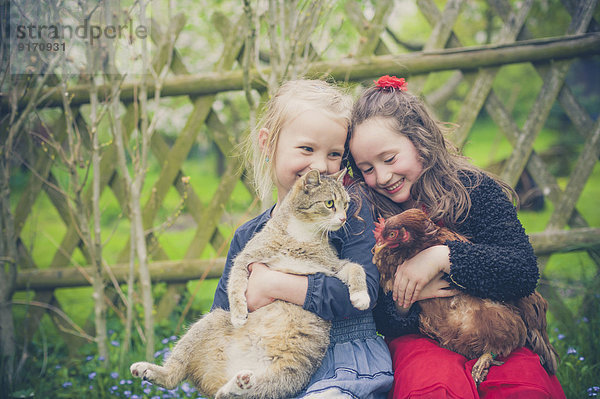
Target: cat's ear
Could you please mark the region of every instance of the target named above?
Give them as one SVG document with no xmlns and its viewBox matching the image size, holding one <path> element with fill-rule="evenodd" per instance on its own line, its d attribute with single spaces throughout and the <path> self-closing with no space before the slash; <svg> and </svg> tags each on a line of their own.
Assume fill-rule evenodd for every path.
<svg viewBox="0 0 600 399">
<path fill-rule="evenodd" d="M 337 182 L 343 183 L 343 180 L 347 172 L 347 168 L 344 168 L 339 171 L 329 176 L 331 177 L 335 179 L 336 179 Z"/>
<path fill-rule="evenodd" d="M 313 187 L 319 186 L 321 182 L 320 179 L 320 173 L 318 170 L 314 169 L 312 170 L 311 170 L 303 176 L 303 189 L 306 191 Z"/>
</svg>

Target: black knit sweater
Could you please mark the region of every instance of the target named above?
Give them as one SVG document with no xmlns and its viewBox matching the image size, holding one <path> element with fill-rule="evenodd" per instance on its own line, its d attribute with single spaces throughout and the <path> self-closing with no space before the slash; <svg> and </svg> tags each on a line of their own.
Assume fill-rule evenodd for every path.
<svg viewBox="0 0 600 399">
<path fill-rule="evenodd" d="M 467 217 L 462 223 L 455 227 L 456 231 L 469 238 L 470 243 L 451 241 L 446 242 L 450 250 L 451 274 L 454 281 L 466 288 L 464 291 L 474 296 L 501 301 L 514 299 L 526 296 L 533 292 L 539 278 L 537 260 L 525 231 L 517 217 L 516 209 L 503 192 L 500 186 L 485 174 L 478 185 L 470 190 L 471 207 Z M 379 333 L 389 338 L 417 332 L 420 309 L 418 302 L 414 304 L 406 315 L 402 316 L 396 311 L 391 292 L 385 296 L 380 289 L 378 302 L 373 311 Z M 462 178 L 465 186 L 469 187 L 468 175 Z"/>
</svg>

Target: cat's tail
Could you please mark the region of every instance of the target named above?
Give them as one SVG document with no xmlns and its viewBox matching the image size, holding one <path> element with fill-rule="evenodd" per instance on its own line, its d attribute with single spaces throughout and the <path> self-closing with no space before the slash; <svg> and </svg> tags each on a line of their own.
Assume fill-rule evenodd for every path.
<svg viewBox="0 0 600 399">
<path fill-rule="evenodd" d="M 515 304 L 519 309 L 522 318 L 527 328 L 527 335 L 526 346 L 539 355 L 542 366 L 547 370 L 549 374 L 556 374 L 558 366 L 559 357 L 557 352 L 550 342 L 547 332 L 547 325 L 546 314 L 548 306 L 547 301 L 537 292 L 526 297 L 519 299 Z"/>
</svg>

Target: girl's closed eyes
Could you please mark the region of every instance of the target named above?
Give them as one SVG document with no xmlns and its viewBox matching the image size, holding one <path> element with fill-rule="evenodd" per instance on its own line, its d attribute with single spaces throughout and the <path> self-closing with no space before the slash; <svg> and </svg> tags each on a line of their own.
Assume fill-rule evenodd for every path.
<svg viewBox="0 0 600 399">
<path fill-rule="evenodd" d="M 384 162 L 390 164 L 388 163 L 393 163 L 395 161 L 396 157 L 396 155 L 394 155 L 390 157 L 389 158 L 384 160 Z"/>
</svg>

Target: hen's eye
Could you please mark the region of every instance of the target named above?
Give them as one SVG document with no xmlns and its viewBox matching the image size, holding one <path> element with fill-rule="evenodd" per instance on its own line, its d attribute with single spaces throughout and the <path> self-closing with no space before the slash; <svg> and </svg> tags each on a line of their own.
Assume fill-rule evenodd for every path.
<svg viewBox="0 0 600 399">
<path fill-rule="evenodd" d="M 396 238 L 398 234 L 396 231 L 393 231 L 389 233 L 388 237 L 392 239 Z"/>
<path fill-rule="evenodd" d="M 334 204 L 334 201 L 332 200 L 329 200 L 325 201 L 325 206 L 330 209 L 333 208 Z"/>
</svg>

